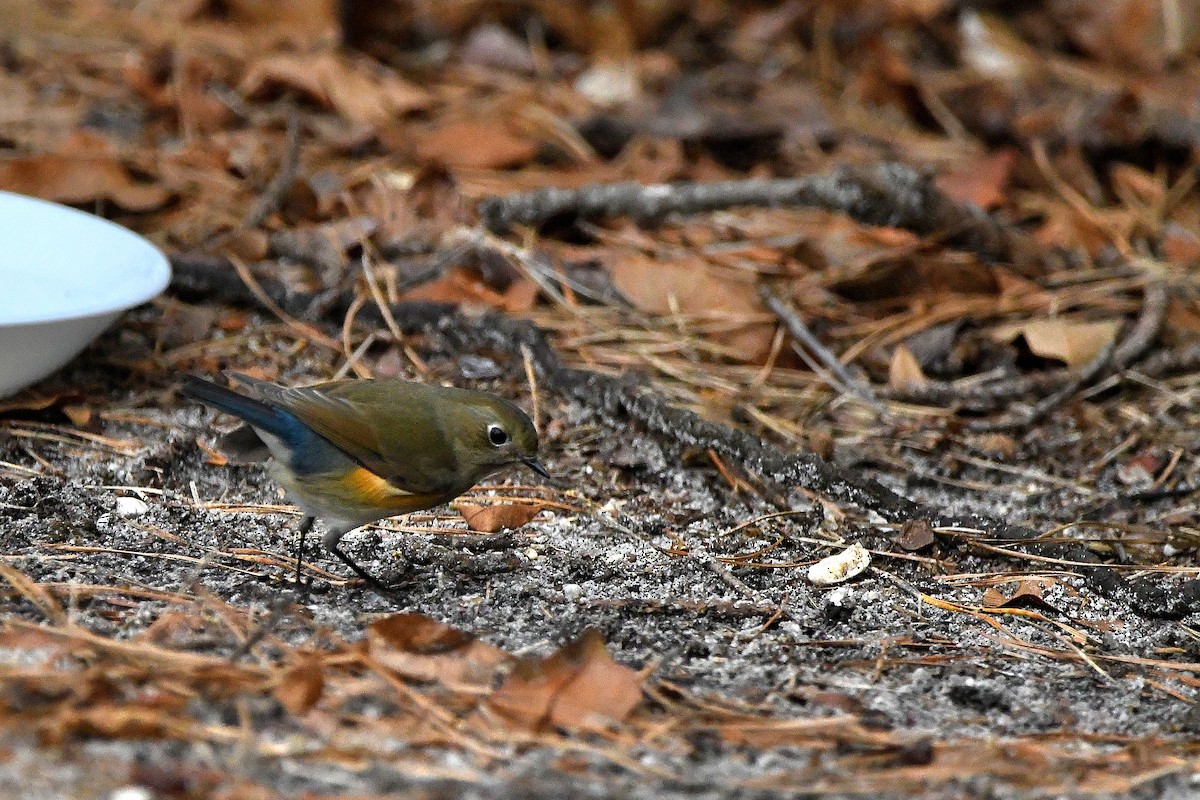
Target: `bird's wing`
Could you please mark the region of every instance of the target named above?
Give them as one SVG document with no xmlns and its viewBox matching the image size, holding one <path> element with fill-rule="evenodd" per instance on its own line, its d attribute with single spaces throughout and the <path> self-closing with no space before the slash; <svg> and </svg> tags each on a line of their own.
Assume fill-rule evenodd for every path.
<svg viewBox="0 0 1200 800">
<path fill-rule="evenodd" d="M 436 477 L 419 470 L 417 454 L 392 453 L 385 447 L 379 426 L 353 401 L 327 394 L 318 387 L 281 388 L 278 404 L 293 414 L 318 434 L 368 470 L 402 491 L 419 494 L 433 493 L 444 489 L 434 481 Z M 388 417 L 394 423 L 394 417 Z"/>
</svg>

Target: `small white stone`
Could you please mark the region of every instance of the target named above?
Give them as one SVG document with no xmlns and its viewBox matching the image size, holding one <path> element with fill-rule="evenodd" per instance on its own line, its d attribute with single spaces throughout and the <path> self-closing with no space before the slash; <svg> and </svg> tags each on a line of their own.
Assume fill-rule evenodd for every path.
<svg viewBox="0 0 1200 800">
<path fill-rule="evenodd" d="M 1019 58 L 1015 56 L 1011 48 L 1006 49 L 994 25 L 989 27 L 988 22 L 978 12 L 968 9 L 959 16 L 959 33 L 961 57 L 965 63 L 982 76 L 999 79 L 1018 79 L 1021 75 L 1023 66 Z"/>
<path fill-rule="evenodd" d="M 1165 543 L 1162 548 L 1163 554 L 1166 557 L 1171 557 L 1179 554 L 1181 551 L 1169 543 Z"/>
<path fill-rule="evenodd" d="M 136 497 L 128 496 L 117 497 L 116 504 L 116 512 L 119 516 L 126 517 L 135 517 L 145 514 L 149 509 L 149 505 L 144 501 Z"/>
<path fill-rule="evenodd" d="M 623 502 L 615 498 L 610 498 L 600 509 L 600 511 L 609 515 L 612 516 L 619 514 Z"/>
<path fill-rule="evenodd" d="M 608 107 L 626 104 L 636 100 L 640 94 L 640 84 L 635 66 L 631 61 L 612 62 L 608 61 L 594 64 L 575 80 L 575 90 L 595 104 L 604 107 Z"/>
<path fill-rule="evenodd" d="M 828 557 L 811 566 L 808 572 L 808 578 L 814 585 L 825 586 L 841 583 L 864 572 L 871 563 L 870 553 L 858 542 L 840 552 Z"/>
<path fill-rule="evenodd" d="M 567 583 L 562 586 L 562 591 L 565 598 L 569 601 L 573 602 L 579 599 L 583 593 L 580 585 L 573 583 Z"/>
<path fill-rule="evenodd" d="M 853 590 L 849 587 L 843 586 L 832 591 L 825 596 L 827 602 L 834 605 L 846 606 L 853 595 Z"/>
<path fill-rule="evenodd" d="M 153 796 L 149 790 L 143 787 L 137 786 L 126 786 L 114 790 L 108 800 L 153 800 Z"/>
<path fill-rule="evenodd" d="M 534 548 L 530 547 L 525 551 L 525 555 L 531 560 L 536 560 L 539 556 L 538 551 Z"/>
</svg>

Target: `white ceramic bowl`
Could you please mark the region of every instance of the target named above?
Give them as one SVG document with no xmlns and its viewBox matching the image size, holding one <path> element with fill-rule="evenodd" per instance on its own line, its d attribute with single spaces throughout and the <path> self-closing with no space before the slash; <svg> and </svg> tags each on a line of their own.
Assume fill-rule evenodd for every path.
<svg viewBox="0 0 1200 800">
<path fill-rule="evenodd" d="M 165 288 L 170 278 L 169 264 L 161 252 L 140 236 L 96 216 L 53 203 L 0 191 L 0 398 L 50 375 L 72 358 L 119 317 L 121 312 L 150 300 Z"/>
</svg>

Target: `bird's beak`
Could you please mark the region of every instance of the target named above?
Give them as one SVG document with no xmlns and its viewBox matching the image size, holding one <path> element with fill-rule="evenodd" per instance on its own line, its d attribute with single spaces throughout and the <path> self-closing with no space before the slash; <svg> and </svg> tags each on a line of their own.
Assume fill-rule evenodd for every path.
<svg viewBox="0 0 1200 800">
<path fill-rule="evenodd" d="M 553 478 L 543 465 L 535 458 L 522 459 L 522 462 L 533 471 L 542 477 L 548 479 L 548 480 Z"/>
</svg>

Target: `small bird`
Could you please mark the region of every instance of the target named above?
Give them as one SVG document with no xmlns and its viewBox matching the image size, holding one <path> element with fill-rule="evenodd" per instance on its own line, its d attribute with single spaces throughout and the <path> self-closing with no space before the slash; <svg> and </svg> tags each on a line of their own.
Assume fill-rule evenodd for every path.
<svg viewBox="0 0 1200 800">
<path fill-rule="evenodd" d="M 390 379 L 337 380 L 304 387 L 289 388 L 235 373 L 225 373 L 248 392 L 244 394 L 195 376 L 185 378 L 180 393 L 242 420 L 247 424 L 221 439 L 222 448 L 254 460 L 273 458 L 272 473 L 306 514 L 301 523 L 296 562 L 298 584 L 306 536 L 317 518 L 327 527 L 322 544 L 376 590 L 387 591 L 383 584 L 338 547 L 340 539 L 351 530 L 390 516 L 432 508 L 459 496 L 492 472 L 520 463 L 549 480 L 550 475 L 537 459 L 538 435 L 530 418 L 511 402 L 486 392 Z"/>
</svg>

